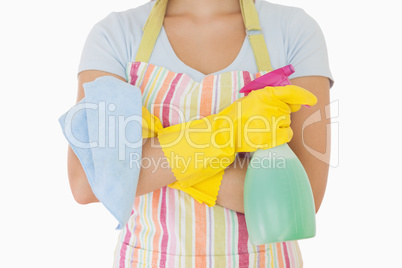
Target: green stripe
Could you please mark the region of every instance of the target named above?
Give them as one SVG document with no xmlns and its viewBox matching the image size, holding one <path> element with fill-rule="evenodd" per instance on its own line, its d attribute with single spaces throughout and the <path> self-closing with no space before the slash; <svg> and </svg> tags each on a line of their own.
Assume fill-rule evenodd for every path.
<svg viewBox="0 0 402 268">
<path fill-rule="evenodd" d="M 213 254 L 216 255 L 224 255 L 226 250 L 226 239 L 222 239 L 222 234 L 226 234 L 225 217 L 225 213 L 223 207 L 219 206 L 214 206 L 212 212 L 213 210 L 214 220 L 214 250 Z M 226 268 L 226 264 L 221 266 Z"/>
</svg>

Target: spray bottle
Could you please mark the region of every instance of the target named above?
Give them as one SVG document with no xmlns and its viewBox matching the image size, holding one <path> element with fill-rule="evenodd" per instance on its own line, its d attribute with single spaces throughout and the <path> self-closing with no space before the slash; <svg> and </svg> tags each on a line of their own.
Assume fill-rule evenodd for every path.
<svg viewBox="0 0 402 268">
<path fill-rule="evenodd" d="M 316 229 L 315 218 L 315 206 L 311 187 L 306 173 L 301 163 L 297 157 L 287 144 L 283 144 L 266 150 L 257 150 L 253 155 L 247 170 L 244 188 L 244 210 L 249 237 L 252 244 L 258 245 L 310 238 L 315 236 Z M 268 73 L 256 79 L 244 87 L 240 92 L 247 95 L 250 91 L 262 88 L 268 86 L 280 86 L 291 85 L 288 76 L 294 72 L 293 65 L 289 65 Z"/>
</svg>

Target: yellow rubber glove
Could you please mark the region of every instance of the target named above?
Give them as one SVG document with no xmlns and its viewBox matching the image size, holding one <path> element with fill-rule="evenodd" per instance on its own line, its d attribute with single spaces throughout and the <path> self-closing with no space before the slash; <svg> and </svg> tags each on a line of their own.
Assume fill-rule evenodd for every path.
<svg viewBox="0 0 402 268">
<path fill-rule="evenodd" d="M 293 132 L 290 127 L 290 112 L 299 110 L 301 105 L 315 105 L 317 99 L 313 94 L 302 88 L 291 85 L 282 87 L 268 87 L 252 92 L 247 96 L 238 100 L 217 114 L 208 116 L 201 119 L 171 126 L 160 130 L 158 134 L 158 138 L 163 150 L 177 181 L 169 186 L 187 192 L 200 202 L 205 202 L 212 207 L 215 203 L 224 171 L 234 160 L 237 152 L 252 152 L 258 149 L 268 149 L 289 142 L 293 136 Z"/>
<path fill-rule="evenodd" d="M 143 138 L 147 138 L 156 137 L 158 132 L 163 128 L 162 124 L 158 117 L 157 117 L 149 112 L 148 109 L 143 106 L 142 107 L 142 136 Z"/>
</svg>

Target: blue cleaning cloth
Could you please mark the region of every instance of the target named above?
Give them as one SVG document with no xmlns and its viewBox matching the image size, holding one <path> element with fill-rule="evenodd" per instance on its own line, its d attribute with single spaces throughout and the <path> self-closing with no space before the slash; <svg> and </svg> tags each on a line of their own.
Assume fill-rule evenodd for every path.
<svg viewBox="0 0 402 268">
<path fill-rule="evenodd" d="M 117 229 L 122 229 L 130 217 L 135 196 L 141 164 L 142 150 L 142 105 L 140 89 L 111 76 L 107 76 L 99 78 L 92 82 L 84 84 L 85 97 L 68 111 L 59 118 L 63 133 L 81 163 L 93 192 L 97 198 L 119 222 Z"/>
</svg>

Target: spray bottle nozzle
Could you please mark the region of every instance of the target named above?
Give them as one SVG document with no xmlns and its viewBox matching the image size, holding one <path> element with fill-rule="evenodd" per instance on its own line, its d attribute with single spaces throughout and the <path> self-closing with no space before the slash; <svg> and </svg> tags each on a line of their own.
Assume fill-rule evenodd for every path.
<svg viewBox="0 0 402 268">
<path fill-rule="evenodd" d="M 295 72 L 294 68 L 291 64 L 284 67 L 277 69 L 266 74 L 252 81 L 243 87 L 239 92 L 248 95 L 249 92 L 263 88 L 267 86 L 281 86 L 290 85 L 290 81 L 289 81 L 288 77 Z"/>
<path fill-rule="evenodd" d="M 288 65 L 280 69 L 283 69 L 284 73 L 284 75 L 288 77 L 295 72 L 295 70 L 293 66 L 294 65 L 289 64 L 291 65 Z"/>
</svg>

